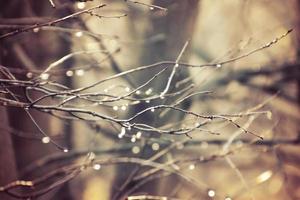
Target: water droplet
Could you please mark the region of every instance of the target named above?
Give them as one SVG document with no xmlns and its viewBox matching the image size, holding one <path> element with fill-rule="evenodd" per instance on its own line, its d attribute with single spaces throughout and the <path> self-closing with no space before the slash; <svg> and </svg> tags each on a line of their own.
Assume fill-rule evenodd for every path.
<svg viewBox="0 0 300 200">
<path fill-rule="evenodd" d="M 198 123 L 197 121 L 194 125 L 195 127 L 199 127 L 200 125 L 199 121 Z"/>
<path fill-rule="evenodd" d="M 83 76 L 85 72 L 83 69 L 78 69 L 80 70 L 76 70 L 75 72 L 77 76 Z"/>
<path fill-rule="evenodd" d="M 150 103 L 150 100 L 147 100 L 144 102 L 149 103 Z"/>
<path fill-rule="evenodd" d="M 175 67 L 179 67 L 179 64 L 177 63 L 173 66 Z"/>
<path fill-rule="evenodd" d="M 216 193 L 215 192 L 215 191 L 211 189 L 209 190 L 208 191 L 208 196 L 210 197 L 214 197 Z"/>
<path fill-rule="evenodd" d="M 195 165 L 194 164 L 190 164 L 188 168 L 190 169 L 188 170 L 194 170 L 195 169 Z"/>
<path fill-rule="evenodd" d="M 75 33 L 75 34 L 76 37 L 80 37 L 84 34 L 80 31 L 79 31 Z"/>
<path fill-rule="evenodd" d="M 269 171 L 266 171 L 262 173 L 256 178 L 256 182 L 259 183 L 265 182 L 266 181 L 272 177 L 273 173 L 271 170 L 267 170 Z"/>
<path fill-rule="evenodd" d="M 62 151 L 66 153 L 70 151 L 69 150 L 65 148 L 65 149 Z"/>
<path fill-rule="evenodd" d="M 134 146 L 132 149 L 132 153 L 137 154 L 140 152 L 140 147 L 138 146 Z"/>
<path fill-rule="evenodd" d="M 118 106 L 113 106 L 113 110 L 117 111 L 119 108 Z"/>
<path fill-rule="evenodd" d="M 140 95 L 141 93 L 140 89 L 139 91 L 138 89 L 136 92 L 137 95 Z"/>
<path fill-rule="evenodd" d="M 131 141 L 132 143 L 136 142 L 136 137 L 134 136 L 132 136 Z"/>
<path fill-rule="evenodd" d="M 126 87 L 125 90 L 126 92 L 130 92 L 132 90 L 128 87 Z"/>
<path fill-rule="evenodd" d="M 220 64 L 216 64 L 217 69 L 218 68 L 221 68 L 223 66 Z"/>
<path fill-rule="evenodd" d="M 223 200 L 231 200 L 233 199 L 229 197 L 225 197 L 225 199 Z"/>
<path fill-rule="evenodd" d="M 99 164 L 94 164 L 93 167 L 94 170 L 100 170 L 101 169 L 101 165 Z"/>
<path fill-rule="evenodd" d="M 151 88 L 149 88 L 145 93 L 146 95 L 150 95 L 152 93 L 153 89 Z"/>
<path fill-rule="evenodd" d="M 139 130 L 136 134 L 136 138 L 139 139 L 141 138 L 142 134 L 141 130 L 140 132 Z"/>
<path fill-rule="evenodd" d="M 38 28 L 34 28 L 33 31 L 35 33 L 39 32 L 40 29 Z"/>
<path fill-rule="evenodd" d="M 121 110 L 125 111 L 127 108 L 126 104 L 125 106 L 124 104 L 122 107 L 121 105 Z"/>
<path fill-rule="evenodd" d="M 108 89 L 104 89 L 104 92 L 107 93 L 108 91 Z"/>
<path fill-rule="evenodd" d="M 153 108 L 152 107 L 150 111 L 153 112 L 156 110 Z"/>
<path fill-rule="evenodd" d="M 159 150 L 160 147 L 158 143 L 153 143 L 151 146 L 153 151 L 155 151 Z"/>
<path fill-rule="evenodd" d="M 70 70 L 69 69 L 66 73 L 66 76 L 70 77 L 74 75 L 74 72 Z"/>
<path fill-rule="evenodd" d="M 161 96 L 160 94 L 160 99 L 164 99 L 165 98 L 163 94 Z"/>
<path fill-rule="evenodd" d="M 43 137 L 42 139 L 42 143 L 46 144 L 50 142 L 50 138 L 46 136 L 47 137 Z"/>
<path fill-rule="evenodd" d="M 150 6 L 152 7 L 149 7 L 150 10 L 154 10 L 154 7 Z"/>
<path fill-rule="evenodd" d="M 44 80 L 48 80 L 48 79 L 50 75 L 47 73 L 42 73 L 40 76 L 41 79 Z"/>
<path fill-rule="evenodd" d="M 33 73 L 29 72 L 26 74 L 27 79 L 28 78 L 32 78 L 33 77 Z"/>
<path fill-rule="evenodd" d="M 85 2 L 78 2 L 77 4 L 77 8 L 80 9 L 84 9 L 86 5 Z"/>
</svg>

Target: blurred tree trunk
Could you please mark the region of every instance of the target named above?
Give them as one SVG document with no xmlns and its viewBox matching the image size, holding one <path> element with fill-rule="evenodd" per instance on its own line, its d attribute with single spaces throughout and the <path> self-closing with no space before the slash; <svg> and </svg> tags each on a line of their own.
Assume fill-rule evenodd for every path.
<svg viewBox="0 0 300 200">
<path fill-rule="evenodd" d="M 0 140 L 0 183 L 1 186 L 8 184 L 8 183 L 17 179 L 17 174 L 15 162 L 15 157 L 10 132 L 7 131 L 9 127 L 8 123 L 6 110 L 4 107 L 0 107 L 0 122 L 1 120 L 0 135 L 1 139 Z M 10 200 L 14 198 L 12 198 L 6 194 L 0 193 L 0 199 Z"/>
<path fill-rule="evenodd" d="M 168 8 L 167 14 L 159 10 L 149 11 L 149 16 L 145 33 L 144 38 L 148 38 L 158 36 L 162 36 L 161 39 L 148 43 L 142 47 L 139 65 L 146 65 L 165 60 L 170 60 L 175 62 L 184 45 L 187 41 L 192 39 L 195 24 L 198 13 L 198 0 L 163 0 L 165 1 L 155 0 L 152 4 Z M 171 111 L 161 119 L 156 118 L 158 110 L 155 115 L 151 113 L 145 113 L 142 118 L 138 120 L 138 123 L 144 123 L 158 127 L 167 123 L 171 123 L 182 119 L 183 115 Z M 117 178 L 114 184 L 117 187 L 123 185 L 129 174 L 133 175 L 139 170 L 138 166 L 135 167 L 123 165 L 117 168 Z M 145 192 L 151 194 L 155 194 L 161 191 L 167 192 L 175 188 L 174 184 L 164 184 L 161 179 L 154 184 L 148 184 L 139 190 L 141 192 Z M 142 90 L 146 90 L 151 87 L 158 94 L 162 92 L 166 86 L 168 78 L 173 68 L 171 67 L 161 75 L 155 79 L 155 81 L 146 88 Z M 159 69 L 143 71 L 144 72 L 136 73 L 132 78 L 137 86 L 142 84 L 147 80 L 148 80 L 165 67 L 161 66 Z M 175 97 L 171 97 L 173 98 L 156 100 L 149 103 L 141 103 L 130 110 L 128 114 L 132 115 L 150 106 L 155 106 L 153 105 L 175 102 L 177 98 Z M 174 92 L 176 82 L 184 79 L 188 77 L 190 72 L 185 68 L 179 68 L 176 72 L 169 91 L 168 93 Z M 140 157 L 147 159 L 151 157 L 154 153 L 150 146 L 145 144 Z M 137 183 L 131 182 L 126 186 L 123 192 L 129 190 Z M 189 54 L 188 48 L 180 61 L 187 61 Z M 186 100 L 186 103 L 180 106 L 185 109 L 189 107 L 191 102 Z M 192 82 L 189 82 L 175 89 L 178 91 Z M 155 136 L 151 134 L 151 137 L 159 137 L 159 135 Z M 114 195 L 114 189 L 111 194 Z M 167 181 L 175 181 L 170 179 Z"/>
<path fill-rule="evenodd" d="M 70 42 L 67 42 L 62 39 L 53 32 L 47 32 L 41 31 L 36 33 L 28 32 L 1 41 L 0 52 L 1 57 L 0 64 L 6 67 L 20 68 L 29 70 L 38 69 L 42 69 L 50 63 L 66 54 L 68 54 L 70 50 Z M 43 20 L 42 17 L 58 17 L 69 13 L 69 9 L 61 9 L 58 11 L 52 8 L 48 1 L 35 1 L 33 0 L 27 1 L 12 0 L 8 2 L 1 2 L 4 6 L 0 8 L 0 17 L 15 19 L 17 25 L 19 18 L 27 17 L 28 21 L 25 25 L 35 24 L 34 20 L 28 19 L 31 17 L 35 17 L 39 20 Z M 12 136 L 14 151 L 8 151 L 6 146 L 0 145 L 0 152 L 15 152 L 15 156 L 16 166 L 19 173 L 29 164 L 37 160 L 45 155 L 57 152 L 57 149 L 51 144 L 44 144 L 40 141 L 28 140 L 16 136 Z M 43 138 L 39 132 L 26 112 L 17 108 L 8 108 L 7 113 L 10 126 L 17 130 L 24 131 Z M 53 130 L 50 124 L 52 119 L 51 116 L 35 111 L 29 110 L 36 122 L 49 136 L 53 135 Z M 18 178 L 29 180 L 44 173 L 45 172 L 39 171 L 32 174 L 18 177 L 14 176 L 14 180 Z M 64 185 L 64 190 L 63 195 L 58 193 L 59 199 L 70 199 Z M 16 88 L 11 92 L 24 97 L 24 92 Z M 26 80 L 26 74 L 17 75 L 17 79 Z M 10 158 L 11 155 L 7 154 L 8 161 L 15 158 Z M 48 199 L 47 195 L 39 198 L 40 199 Z M 53 193 L 49 193 L 49 196 L 53 196 Z M 34 36 L 34 40 L 30 38 Z M 4 163 L 1 159 L 0 163 Z M 14 173 L 12 169 L 12 176 Z M 53 41 L 58 41 L 54 43 Z"/>
</svg>

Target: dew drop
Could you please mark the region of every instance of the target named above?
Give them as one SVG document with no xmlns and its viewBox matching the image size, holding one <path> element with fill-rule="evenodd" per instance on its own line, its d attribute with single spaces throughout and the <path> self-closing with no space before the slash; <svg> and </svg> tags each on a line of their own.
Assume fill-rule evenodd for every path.
<svg viewBox="0 0 300 200">
<path fill-rule="evenodd" d="M 42 139 L 42 143 L 46 144 L 50 142 L 50 138 L 46 136 L 47 137 L 43 137 Z"/>
<path fill-rule="evenodd" d="M 145 94 L 148 95 L 150 95 L 152 93 L 153 89 L 152 88 L 148 88 L 150 89 L 146 90 Z"/>
<path fill-rule="evenodd" d="M 121 105 L 121 110 L 125 111 L 127 108 L 126 104 L 125 106 L 124 104 L 122 107 Z"/>
<path fill-rule="evenodd" d="M 68 149 L 64 149 L 64 150 L 62 151 L 66 153 L 70 151 Z"/>
<path fill-rule="evenodd" d="M 94 170 L 100 170 L 101 169 L 101 165 L 99 164 L 94 164 L 93 167 Z"/>
<path fill-rule="evenodd" d="M 125 90 L 126 92 L 130 92 L 132 90 L 128 87 L 126 87 Z"/>
<path fill-rule="evenodd" d="M 134 146 L 132 149 L 132 153 L 137 154 L 140 152 L 140 147 L 138 146 Z"/>
<path fill-rule="evenodd" d="M 158 143 L 153 143 L 151 146 L 152 150 L 155 151 L 159 150 L 160 147 Z"/>
<path fill-rule="evenodd" d="M 208 191 L 208 196 L 210 197 L 214 197 L 216 193 L 215 192 L 215 191 L 211 189 L 209 190 Z"/>
<path fill-rule="evenodd" d="M 140 95 L 141 93 L 140 89 L 139 91 L 138 89 L 136 92 L 137 95 Z"/>
<path fill-rule="evenodd" d="M 136 142 L 136 137 L 134 136 L 132 136 L 131 141 L 132 143 Z"/>
<path fill-rule="evenodd" d="M 113 110 L 116 111 L 120 108 L 117 106 L 113 106 Z"/>
<path fill-rule="evenodd" d="M 150 111 L 153 112 L 156 110 L 153 108 L 152 107 Z"/>
<path fill-rule="evenodd" d="M 47 73 L 42 73 L 40 76 L 41 79 L 44 80 L 48 80 L 48 79 L 50 75 Z"/>
<path fill-rule="evenodd" d="M 70 70 L 69 69 L 66 73 L 66 76 L 70 77 L 74 75 L 74 72 Z"/>
<path fill-rule="evenodd" d="M 39 32 L 40 29 L 38 28 L 34 28 L 33 31 L 35 33 Z"/>
<path fill-rule="evenodd" d="M 75 72 L 77 76 L 83 76 L 85 72 L 83 69 L 78 69 L 80 70 L 76 70 Z"/>
<path fill-rule="evenodd" d="M 75 33 L 75 34 L 76 37 L 80 37 L 84 34 L 80 31 L 79 31 Z"/>
<path fill-rule="evenodd" d="M 221 68 L 223 66 L 220 64 L 216 64 L 217 69 L 218 68 Z"/>
<path fill-rule="evenodd" d="M 139 130 L 136 134 L 136 138 L 139 139 L 141 138 L 142 134 L 141 130 L 140 132 Z"/>
<path fill-rule="evenodd" d="M 152 7 L 149 7 L 150 10 L 154 10 L 154 7 L 150 6 Z"/>
<path fill-rule="evenodd" d="M 78 2 L 77 4 L 77 8 L 80 9 L 84 9 L 86 5 L 85 6 L 85 2 Z"/>
<path fill-rule="evenodd" d="M 33 73 L 29 72 L 26 74 L 27 79 L 28 78 L 32 78 L 33 77 Z"/>
<path fill-rule="evenodd" d="M 188 170 L 194 170 L 195 169 L 195 165 L 194 164 L 190 164 L 188 168 L 190 169 Z"/>
</svg>

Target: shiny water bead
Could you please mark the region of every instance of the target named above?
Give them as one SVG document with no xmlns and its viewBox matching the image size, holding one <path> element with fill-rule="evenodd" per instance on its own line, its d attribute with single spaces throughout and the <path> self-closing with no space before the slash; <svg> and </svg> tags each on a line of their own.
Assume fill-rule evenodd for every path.
<svg viewBox="0 0 300 200">
<path fill-rule="evenodd" d="M 74 72 L 70 70 L 69 69 L 66 73 L 66 76 L 70 77 L 74 75 Z"/>
<path fill-rule="evenodd" d="M 113 110 L 116 111 L 120 108 L 117 106 L 113 106 Z"/>
<path fill-rule="evenodd" d="M 101 165 L 99 164 L 94 164 L 93 167 L 94 170 L 100 170 L 101 169 Z"/>
<path fill-rule="evenodd" d="M 140 152 L 140 147 L 138 146 L 134 146 L 132 149 L 132 153 L 137 154 Z"/>
<path fill-rule="evenodd" d="M 214 197 L 216 194 L 214 190 L 210 189 L 209 191 L 208 189 L 208 196 L 210 197 Z"/>
<path fill-rule="evenodd" d="M 42 73 L 40 76 L 41 79 L 44 80 L 48 80 L 48 79 L 50 75 L 47 73 Z"/>
<path fill-rule="evenodd" d="M 33 77 L 33 73 L 32 72 L 28 72 L 26 75 L 27 78 L 32 78 Z"/>
<path fill-rule="evenodd" d="M 42 143 L 46 144 L 50 142 L 50 138 L 46 136 L 47 137 L 43 137 L 42 139 Z"/>
<path fill-rule="evenodd" d="M 75 72 L 77 76 L 83 76 L 85 72 L 83 69 L 78 69 L 80 70 L 76 70 Z"/>
<path fill-rule="evenodd" d="M 132 136 L 131 141 L 132 143 L 136 142 L 136 137 L 134 136 Z"/>
<path fill-rule="evenodd" d="M 160 147 L 158 143 L 153 143 L 151 146 L 153 151 L 155 151 L 159 150 Z"/>
<path fill-rule="evenodd" d="M 77 8 L 80 9 L 84 9 L 86 6 L 85 2 L 77 2 Z"/>
<path fill-rule="evenodd" d="M 143 132 L 139 131 L 136 133 L 136 138 L 139 139 L 141 138 L 142 133 Z"/>
<path fill-rule="evenodd" d="M 84 34 L 80 31 L 79 31 L 75 33 L 75 34 L 76 37 L 80 37 Z"/>
<path fill-rule="evenodd" d="M 190 164 L 188 168 L 190 169 L 188 170 L 194 170 L 195 169 L 195 165 L 194 164 Z"/>
</svg>

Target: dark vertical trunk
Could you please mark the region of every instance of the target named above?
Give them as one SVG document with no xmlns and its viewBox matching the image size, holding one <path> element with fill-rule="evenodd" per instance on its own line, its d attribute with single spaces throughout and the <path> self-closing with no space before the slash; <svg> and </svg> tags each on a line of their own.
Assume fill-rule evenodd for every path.
<svg viewBox="0 0 300 200">
<path fill-rule="evenodd" d="M 43 69 L 43 67 L 48 66 L 50 62 L 63 56 L 70 52 L 70 42 L 63 39 L 54 32 L 49 32 L 41 31 L 35 34 L 31 32 L 21 34 L 1 41 L 0 50 L 1 59 L 0 64 L 6 67 L 14 67 L 26 69 Z M 0 145 L 0 152 L 15 152 L 15 158 L 11 157 L 16 163 L 16 167 L 19 173 L 29 164 L 46 155 L 56 152 L 58 151 L 52 144 L 44 144 L 39 141 L 28 140 L 16 136 L 12 136 L 12 146 L 10 151 L 4 145 Z M 63 9 L 59 11 L 52 8 L 48 1 L 23 1 L 13 0 L 2 4 L 6 6 L 0 8 L 0 18 L 16 18 L 16 24 L 19 17 L 42 17 L 47 16 L 57 17 L 66 15 L 71 12 L 67 9 Z M 7 108 L 7 112 L 9 124 L 14 129 L 27 132 L 41 138 L 43 137 L 30 119 L 30 118 L 24 110 L 17 108 Z M 28 110 L 41 128 L 50 136 L 53 134 L 50 124 L 52 118 L 48 115 L 42 114 L 36 111 Z M 43 172 L 39 171 L 32 174 L 19 177 L 14 176 L 13 179 L 17 179 L 17 178 L 29 180 L 34 177 L 38 176 Z M 64 199 L 70 199 L 67 190 L 67 186 L 63 186 L 63 193 L 58 193 L 58 196 L 68 196 Z M 17 88 L 14 88 L 12 92 L 23 97 L 25 92 Z M 21 50 L 30 62 L 26 62 L 18 55 Z M 17 79 L 25 80 L 27 79 L 25 74 L 17 75 Z M 64 132 L 67 140 L 69 137 L 69 130 L 67 127 Z M 69 59 L 66 65 L 71 65 L 71 59 Z M 10 159 L 8 156 L 12 156 L 7 153 L 7 158 Z M 8 142 L 6 141 L 2 141 L 2 135 L 1 137 L 1 142 Z M 12 170 L 12 175 L 14 175 L 14 171 Z M 62 144 L 60 145 L 64 146 L 67 144 Z M 0 161 L 2 163 L 6 163 L 1 160 Z"/>
<path fill-rule="evenodd" d="M 142 49 L 139 65 L 151 64 L 159 61 L 170 60 L 175 62 L 186 41 L 191 40 L 194 31 L 194 27 L 198 13 L 198 0 L 167 0 L 163 1 L 157 0 L 152 3 L 169 9 L 166 13 L 158 10 L 149 12 L 149 23 L 144 38 L 160 35 L 163 36 L 162 39 L 146 44 Z M 154 113 L 145 113 L 142 118 L 138 119 L 138 123 L 144 123 L 149 125 L 158 127 L 164 124 L 181 120 L 184 116 L 171 111 L 162 118 L 158 118 L 158 111 Z M 129 174 L 134 175 L 139 169 L 139 167 L 125 166 L 123 165 L 117 169 L 118 171 L 116 176 L 117 178 L 114 185 L 118 187 L 123 184 Z M 156 184 L 146 185 L 138 191 L 153 194 L 162 191 L 166 195 L 175 185 L 176 181 L 171 183 L 163 185 L 165 186 L 159 184 L 160 180 Z M 173 68 L 171 67 L 161 75 L 155 79 L 155 81 L 148 86 L 144 90 L 151 87 L 158 94 L 163 91 L 167 83 L 168 78 Z M 181 89 L 191 83 L 191 81 L 175 89 L 175 83 L 188 77 L 190 72 L 185 68 L 179 68 L 176 72 L 169 91 L 170 93 Z M 129 114 L 132 115 L 150 106 L 153 106 L 159 104 L 166 104 L 175 103 L 176 97 L 171 98 L 162 100 L 156 100 L 149 103 L 141 103 L 130 110 Z M 143 71 L 134 75 L 133 79 L 136 85 L 140 85 L 152 77 L 164 67 L 163 65 L 160 69 Z M 146 144 L 140 156 L 146 159 L 150 158 L 154 153 L 150 146 Z M 187 61 L 189 54 L 189 48 L 191 45 L 190 43 L 187 49 L 180 61 Z M 137 183 L 131 182 L 128 183 L 123 192 L 125 192 L 135 185 Z M 186 109 L 190 106 L 191 102 L 186 100 L 186 103 L 180 106 Z M 151 137 L 160 137 L 156 136 L 152 134 Z"/>
<path fill-rule="evenodd" d="M 0 153 L 0 186 L 2 186 L 7 184 L 17 179 L 17 172 L 16 168 L 14 151 L 11 138 L 10 132 L 8 132 L 9 125 L 8 124 L 6 109 L 4 107 L 0 107 L 0 119 L 1 123 L 0 132 L 0 148 L 1 146 Z M 0 193 L 0 199 L 1 199 L 9 200 L 14 199 L 9 196 L 3 193 Z"/>
</svg>

